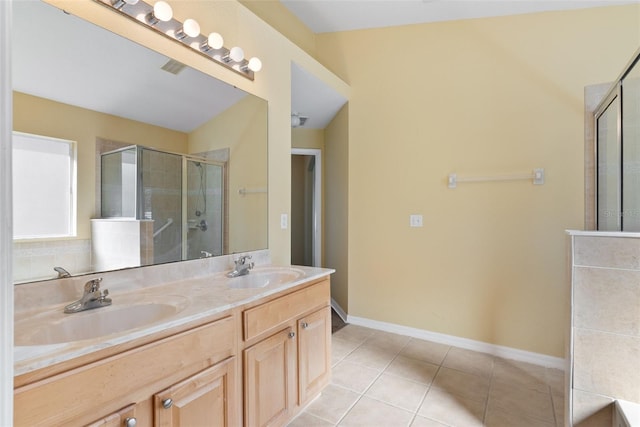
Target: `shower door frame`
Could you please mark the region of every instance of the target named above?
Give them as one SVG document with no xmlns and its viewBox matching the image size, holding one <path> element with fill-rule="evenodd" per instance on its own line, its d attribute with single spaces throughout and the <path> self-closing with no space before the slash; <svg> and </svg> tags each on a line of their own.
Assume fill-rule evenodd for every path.
<svg viewBox="0 0 640 427">
<path fill-rule="evenodd" d="M 181 241 L 180 260 L 175 261 L 183 261 L 188 260 L 188 236 L 187 203 L 188 192 L 187 165 L 189 161 L 222 167 L 222 209 L 221 213 L 222 233 L 222 253 L 215 256 L 229 254 L 229 231 L 228 210 L 229 206 L 228 185 L 228 161 L 211 159 L 206 157 L 173 152 L 138 144 L 122 144 L 120 148 L 97 153 L 97 159 L 102 165 L 102 156 L 132 149 L 136 150 L 135 176 L 136 194 L 134 199 L 135 205 L 135 216 L 126 218 L 145 219 L 143 191 L 141 191 L 143 182 L 142 170 L 144 150 L 157 152 L 181 157 L 181 203 L 180 211 L 182 216 L 181 225 Z M 103 196 L 101 191 L 102 179 L 102 167 L 99 178 L 96 183 L 96 194 L 100 196 L 96 206 L 100 208 L 100 217 L 103 217 L 101 200 Z"/>
<path fill-rule="evenodd" d="M 595 230 L 600 230 L 599 211 L 599 194 L 598 187 L 599 183 L 598 154 L 599 150 L 598 127 L 598 120 L 608 109 L 613 103 L 617 103 L 617 136 L 616 141 L 618 148 L 619 159 L 618 160 L 619 167 L 618 192 L 618 230 L 608 230 L 611 231 L 625 231 L 624 226 L 624 151 L 623 119 L 624 84 L 624 79 L 629 75 L 636 65 L 640 65 L 640 49 L 637 49 L 618 77 L 611 86 L 594 111 L 593 115 L 594 155 L 594 178 L 593 176 L 595 210 L 594 214 L 595 226 Z"/>
</svg>

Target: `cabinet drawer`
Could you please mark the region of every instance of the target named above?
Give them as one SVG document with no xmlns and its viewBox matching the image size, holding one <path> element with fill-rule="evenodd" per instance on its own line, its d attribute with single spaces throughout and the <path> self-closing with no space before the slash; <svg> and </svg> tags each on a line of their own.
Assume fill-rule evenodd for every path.
<svg viewBox="0 0 640 427">
<path fill-rule="evenodd" d="M 113 412 L 127 404 L 145 399 L 154 392 L 235 354 L 236 343 L 234 318 L 230 316 L 209 324 L 125 352 L 17 389 L 14 393 L 14 425 L 20 426 L 83 424 L 94 421 L 98 417 Z"/>
<path fill-rule="evenodd" d="M 244 340 L 246 341 L 258 336 L 272 329 L 283 325 L 301 315 L 318 308 L 329 305 L 330 297 L 330 289 L 329 280 L 325 280 L 316 284 L 263 304 L 244 311 L 243 318 Z"/>
</svg>

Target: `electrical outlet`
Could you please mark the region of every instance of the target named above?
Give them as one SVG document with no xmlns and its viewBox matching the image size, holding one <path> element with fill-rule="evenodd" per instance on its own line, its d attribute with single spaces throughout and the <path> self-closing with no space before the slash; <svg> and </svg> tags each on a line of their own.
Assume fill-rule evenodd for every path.
<svg viewBox="0 0 640 427">
<path fill-rule="evenodd" d="M 422 227 L 423 225 L 423 216 L 419 214 L 413 214 L 411 215 L 410 216 L 410 227 Z"/>
<path fill-rule="evenodd" d="M 281 229 L 287 229 L 288 227 L 288 216 L 286 213 L 282 213 L 284 214 L 281 214 Z"/>
</svg>

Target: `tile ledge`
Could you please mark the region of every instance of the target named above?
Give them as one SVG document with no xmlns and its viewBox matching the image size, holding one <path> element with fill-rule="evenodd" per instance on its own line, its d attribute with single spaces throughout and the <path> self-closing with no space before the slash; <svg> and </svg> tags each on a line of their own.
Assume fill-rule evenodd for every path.
<svg viewBox="0 0 640 427">
<path fill-rule="evenodd" d="M 570 236 L 579 236 L 602 237 L 609 237 L 632 238 L 640 238 L 640 232 L 620 232 L 606 231 L 584 230 L 565 230 L 565 233 Z"/>
</svg>

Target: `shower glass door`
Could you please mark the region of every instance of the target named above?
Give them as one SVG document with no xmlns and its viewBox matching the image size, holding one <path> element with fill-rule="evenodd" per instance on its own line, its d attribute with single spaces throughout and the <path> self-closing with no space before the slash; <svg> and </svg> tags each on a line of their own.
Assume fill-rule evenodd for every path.
<svg viewBox="0 0 640 427">
<path fill-rule="evenodd" d="M 186 222 L 184 229 L 183 259 L 194 259 L 209 256 L 218 256 L 225 253 L 225 210 L 226 203 L 225 190 L 225 167 L 223 163 L 207 160 L 185 158 L 186 165 L 184 172 L 185 188 L 183 192 L 183 205 L 185 210 L 184 215 Z"/>
<path fill-rule="evenodd" d="M 154 263 L 164 263 L 182 260 L 182 235 L 180 225 L 182 221 L 182 156 L 170 153 L 158 151 L 142 147 L 139 151 L 141 169 L 138 199 L 139 210 L 138 215 L 139 219 L 153 220 L 153 255 Z"/>
<path fill-rule="evenodd" d="M 622 191 L 622 230 L 636 232 L 640 231 L 640 122 L 638 118 L 640 114 L 640 66 L 637 62 L 622 80 L 622 136 Z"/>
<path fill-rule="evenodd" d="M 616 93 L 600 114 L 596 117 L 597 151 L 597 229 L 604 231 L 620 231 L 622 226 L 621 219 L 621 176 L 620 172 L 621 154 L 620 138 L 618 129 L 620 107 L 618 94 Z"/>
</svg>

